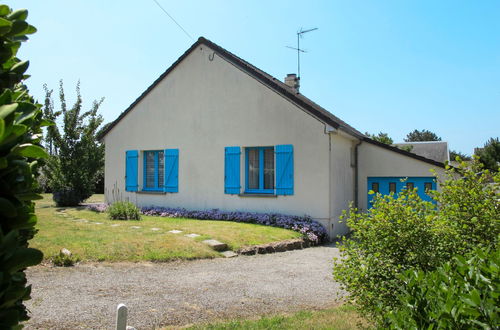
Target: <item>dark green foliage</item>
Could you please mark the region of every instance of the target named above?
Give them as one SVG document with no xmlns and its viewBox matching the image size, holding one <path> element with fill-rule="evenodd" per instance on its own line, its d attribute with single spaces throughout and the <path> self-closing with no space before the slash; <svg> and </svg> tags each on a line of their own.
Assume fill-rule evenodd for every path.
<svg viewBox="0 0 500 330">
<path fill-rule="evenodd" d="M 73 265 L 81 260 L 78 257 L 71 254 L 66 254 L 61 251 L 60 253 L 56 255 L 52 258 L 52 262 L 55 266 L 66 267 L 75 266 Z"/>
<path fill-rule="evenodd" d="M 0 170 L 0 329 L 12 329 L 21 327 L 18 323 L 30 319 L 22 302 L 30 298 L 31 286 L 27 286 L 24 269 L 41 262 L 43 256 L 40 251 L 28 247 L 28 242 L 36 232 L 35 225 L 37 221 L 33 200 L 41 198 L 35 191 L 35 177 L 39 160 L 47 156 L 46 152 L 40 145 L 42 127 L 48 123 L 42 119 L 41 105 L 35 104 L 22 82 L 29 77 L 25 73 L 28 67 L 28 62 L 23 62 L 15 56 L 22 42 L 28 40 L 27 35 L 36 32 L 36 29 L 25 21 L 28 15 L 27 10 L 12 11 L 7 5 L 0 5 Z"/>
<path fill-rule="evenodd" d="M 75 206 L 92 195 L 98 182 L 103 175 L 104 159 L 104 147 L 97 139 L 99 128 L 103 121 L 102 116 L 96 114 L 103 100 L 94 101 L 90 110 L 82 113 L 82 99 L 78 82 L 76 89 L 77 100 L 71 108 L 67 108 L 62 81 L 60 81 L 59 98 L 61 107 L 61 111 L 54 111 L 54 103 L 52 99 L 52 91 L 45 86 L 46 94 L 44 112 L 46 117 L 54 121 L 61 119 L 62 123 L 60 128 L 56 125 L 47 128 L 47 137 L 45 142 L 51 154 L 47 163 L 45 170 L 50 188 L 54 195 L 54 200 L 58 206 Z"/>
<path fill-rule="evenodd" d="M 389 137 L 387 133 L 379 132 L 377 135 L 366 132 L 365 135 L 366 135 L 370 138 L 376 141 L 390 145 L 393 144 L 393 139 Z"/>
<path fill-rule="evenodd" d="M 127 201 L 118 201 L 113 203 L 109 206 L 107 210 L 109 218 L 115 220 L 140 220 L 141 216 L 140 211 L 138 207 L 132 203 Z"/>
<path fill-rule="evenodd" d="M 496 329 L 500 328 L 500 319 L 499 315 L 500 305 L 500 253 L 498 249 L 484 250 L 477 248 L 466 259 L 460 256 L 431 272 L 425 272 L 421 270 L 413 270 L 403 273 L 400 277 L 404 284 L 402 292 L 398 297 L 398 309 L 392 311 L 386 315 L 390 328 L 403 329 Z"/>
<path fill-rule="evenodd" d="M 452 161 L 456 161 L 458 156 L 458 161 L 468 161 L 472 160 L 472 156 L 471 158 L 470 156 L 455 150 L 451 150 L 449 153 L 450 160 Z"/>
<path fill-rule="evenodd" d="M 477 151 L 477 155 L 481 163 L 483 163 L 485 168 L 498 173 L 500 166 L 500 142 L 499 138 L 491 138 L 484 146 Z"/>
<path fill-rule="evenodd" d="M 491 184 L 486 183 L 491 176 L 488 171 L 483 171 L 479 162 L 468 164 L 462 163 L 458 169 L 448 168 L 446 180 L 440 182 L 441 192 L 431 193 L 436 203 L 422 201 L 415 191 L 404 191 L 397 196 L 375 196 L 373 208 L 364 213 L 352 208 L 347 216 L 347 223 L 353 231 L 351 238 L 344 240 L 340 248 L 344 258 L 334 268 L 334 277 L 351 293 L 350 297 L 365 312 L 384 326 L 384 314 L 399 307 L 400 303 L 397 297 L 402 291 L 404 284 L 399 275 L 408 270 L 428 272 L 433 271 L 458 254 L 466 255 L 479 246 L 485 248 L 495 248 L 500 234 L 500 197 L 499 192 L 500 174 L 494 176 L 495 183 Z"/>
<path fill-rule="evenodd" d="M 415 130 L 407 134 L 406 138 L 403 140 L 406 142 L 413 142 L 432 141 L 441 141 L 441 138 L 439 137 L 434 133 L 425 129 L 420 131 L 416 129 Z"/>
</svg>

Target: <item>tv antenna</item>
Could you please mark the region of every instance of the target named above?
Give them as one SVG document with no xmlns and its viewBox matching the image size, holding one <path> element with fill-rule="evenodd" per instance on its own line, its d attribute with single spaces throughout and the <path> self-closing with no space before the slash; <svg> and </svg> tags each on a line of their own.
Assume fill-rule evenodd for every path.
<svg viewBox="0 0 500 330">
<path fill-rule="evenodd" d="M 297 51 L 297 63 L 298 67 L 297 74 L 297 78 L 300 79 L 300 53 L 307 53 L 307 51 L 303 49 L 300 48 L 300 39 L 302 39 L 304 34 L 310 32 L 317 30 L 318 30 L 318 28 L 314 28 L 306 30 L 302 30 L 304 29 L 302 27 L 297 33 L 297 47 L 286 46 L 286 47 Z"/>
</svg>

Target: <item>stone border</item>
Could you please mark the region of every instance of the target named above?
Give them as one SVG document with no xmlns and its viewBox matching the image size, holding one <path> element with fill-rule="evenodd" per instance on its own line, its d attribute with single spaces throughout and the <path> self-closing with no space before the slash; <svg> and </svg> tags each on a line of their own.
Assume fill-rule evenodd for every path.
<svg viewBox="0 0 500 330">
<path fill-rule="evenodd" d="M 269 253 L 282 252 L 306 248 L 311 246 L 310 242 L 302 237 L 298 239 L 294 239 L 277 242 L 247 247 L 244 247 L 235 252 L 241 255 L 246 255 L 265 254 Z"/>
</svg>

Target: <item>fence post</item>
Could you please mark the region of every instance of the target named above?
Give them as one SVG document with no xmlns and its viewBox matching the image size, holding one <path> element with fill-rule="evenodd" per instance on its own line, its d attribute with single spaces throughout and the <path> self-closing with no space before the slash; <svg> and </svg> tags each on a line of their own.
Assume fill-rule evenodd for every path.
<svg viewBox="0 0 500 330">
<path fill-rule="evenodd" d="M 125 304 L 119 304 L 117 307 L 116 326 L 116 330 L 126 330 L 127 326 L 127 308 Z"/>
</svg>

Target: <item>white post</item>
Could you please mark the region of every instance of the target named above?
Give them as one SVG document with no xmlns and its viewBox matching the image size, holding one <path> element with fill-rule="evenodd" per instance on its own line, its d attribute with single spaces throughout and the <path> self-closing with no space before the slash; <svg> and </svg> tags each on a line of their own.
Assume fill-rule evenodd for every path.
<svg viewBox="0 0 500 330">
<path fill-rule="evenodd" d="M 119 304 L 117 307 L 116 327 L 116 330 L 126 330 L 127 326 L 127 308 L 125 304 Z"/>
</svg>

